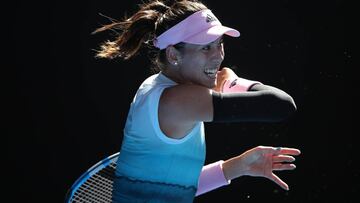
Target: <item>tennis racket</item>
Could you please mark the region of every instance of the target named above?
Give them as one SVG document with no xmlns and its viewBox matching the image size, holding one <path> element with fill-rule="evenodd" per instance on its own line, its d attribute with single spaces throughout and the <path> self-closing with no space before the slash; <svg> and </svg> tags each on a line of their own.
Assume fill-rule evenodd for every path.
<svg viewBox="0 0 360 203">
<path fill-rule="evenodd" d="M 115 175 L 116 162 L 120 153 L 118 152 L 100 161 L 91 167 L 83 174 L 77 179 L 68 191 L 65 199 L 65 203 L 75 203 L 79 202 L 84 203 L 92 203 L 96 202 L 103 203 L 111 203 L 112 197 L 112 186 Z"/>
</svg>

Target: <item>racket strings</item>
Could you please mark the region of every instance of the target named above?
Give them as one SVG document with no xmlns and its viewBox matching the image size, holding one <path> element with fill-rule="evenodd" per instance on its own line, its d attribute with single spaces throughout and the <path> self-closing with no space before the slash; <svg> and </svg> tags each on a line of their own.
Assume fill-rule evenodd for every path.
<svg viewBox="0 0 360 203">
<path fill-rule="evenodd" d="M 82 184 L 74 194 L 70 202 L 78 203 L 110 203 L 112 200 L 112 187 L 113 181 L 115 177 L 115 173 L 116 163 L 113 159 L 110 164 L 104 168 L 100 170 L 94 174 L 87 180 Z"/>
</svg>

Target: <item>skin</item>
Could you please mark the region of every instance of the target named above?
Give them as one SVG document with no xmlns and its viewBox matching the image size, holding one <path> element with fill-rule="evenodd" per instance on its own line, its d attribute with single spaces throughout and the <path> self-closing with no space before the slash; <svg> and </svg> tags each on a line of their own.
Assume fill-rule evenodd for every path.
<svg viewBox="0 0 360 203">
<path fill-rule="evenodd" d="M 222 37 L 209 44 L 203 45 L 186 44 L 181 52 L 173 47 L 168 47 L 166 51 L 168 57 L 169 67 L 162 73 L 179 84 L 164 91 L 160 99 L 159 112 L 159 120 L 162 131 L 168 136 L 175 139 L 183 138 L 194 126 L 198 121 L 212 121 L 213 112 L 211 90 L 218 85 L 217 74 L 207 74 L 209 70 L 217 72 L 220 68 L 221 63 L 224 58 L 224 51 Z"/>
<path fill-rule="evenodd" d="M 296 160 L 293 156 L 300 155 L 300 150 L 293 148 L 288 148 L 284 147 L 278 148 L 266 146 L 258 146 L 247 151 L 240 155 L 227 160 L 223 164 L 223 171 L 226 179 L 231 180 L 241 176 L 246 176 L 263 177 L 269 179 L 277 184 L 285 190 L 289 190 L 289 186 L 272 171 L 292 170 L 296 168 L 295 164 L 291 163 Z"/>
<path fill-rule="evenodd" d="M 167 54 L 169 57 L 170 64 L 175 64 L 176 61 L 178 65 L 174 65 L 164 71 L 164 74 L 169 77 L 175 81 L 179 84 L 190 84 L 202 86 L 211 89 L 215 87 L 217 83 L 217 74 L 205 74 L 210 70 L 214 71 L 214 70 L 218 71 L 222 62 L 224 59 L 224 53 L 223 38 L 221 37 L 216 40 L 206 45 L 185 44 L 184 48 L 181 52 L 173 47 L 168 47 Z"/>
<path fill-rule="evenodd" d="M 220 66 L 225 56 L 222 36 L 216 40 L 206 45 L 185 44 L 181 51 L 172 46 L 167 47 L 166 51 L 168 62 L 168 66 L 163 72 L 167 77 L 178 83 L 178 85 L 165 89 L 160 99 L 159 110 L 159 119 L 160 127 L 164 134 L 173 139 L 182 139 L 195 125 L 198 121 L 210 122 L 213 118 L 212 91 L 219 91 L 226 79 L 235 78 L 239 77 L 230 69 L 225 67 L 220 70 Z M 247 151 L 240 155 L 224 161 L 222 168 L 226 179 L 231 180 L 243 176 L 251 176 L 264 177 L 270 179 L 284 189 L 288 190 L 289 186 L 272 171 L 291 170 L 296 168 L 292 162 L 296 159 L 292 156 L 300 155 L 300 150 L 293 148 L 279 148 L 264 146 L 258 146 Z M 246 94 L 258 94 L 255 92 L 250 92 Z"/>
</svg>

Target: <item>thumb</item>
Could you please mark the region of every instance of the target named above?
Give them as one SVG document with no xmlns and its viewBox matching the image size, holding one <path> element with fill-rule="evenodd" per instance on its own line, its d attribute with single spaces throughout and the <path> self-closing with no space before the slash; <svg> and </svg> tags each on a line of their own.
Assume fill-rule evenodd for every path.
<svg viewBox="0 0 360 203">
<path fill-rule="evenodd" d="M 285 190 L 289 191 L 287 190 L 289 190 L 289 186 L 282 180 L 276 175 L 273 173 L 272 172 L 270 177 L 268 177 L 268 178 L 277 184 Z"/>
</svg>

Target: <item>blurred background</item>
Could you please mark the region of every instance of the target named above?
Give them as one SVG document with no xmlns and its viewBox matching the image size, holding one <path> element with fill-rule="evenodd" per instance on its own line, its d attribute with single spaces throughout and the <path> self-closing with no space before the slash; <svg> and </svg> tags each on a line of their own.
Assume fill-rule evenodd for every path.
<svg viewBox="0 0 360 203">
<path fill-rule="evenodd" d="M 297 113 L 286 122 L 274 124 L 220 124 L 206 123 L 207 163 L 236 156 L 253 147 L 261 145 L 297 147 L 303 152 L 295 162 L 298 168 L 294 171 L 277 173 L 290 187 L 290 191 L 284 191 L 272 182 L 264 178 L 244 177 L 234 180 L 231 184 L 196 198 L 194 202 L 207 202 L 226 199 L 226 202 L 326 202 L 332 200 L 344 202 L 357 202 L 359 189 L 359 169 L 356 159 L 354 134 L 355 88 L 354 74 L 352 68 L 354 54 L 349 44 L 351 33 L 348 25 L 354 14 L 345 8 L 345 2 L 340 0 L 298 1 L 281 0 L 273 1 L 227 1 L 203 0 L 223 24 L 238 29 L 241 33 L 240 38 L 225 38 L 225 48 L 226 56 L 222 66 L 232 67 L 239 76 L 281 88 L 293 96 L 298 108 Z M 122 132 L 130 103 L 138 87 L 145 78 L 152 74 L 146 52 L 129 61 L 96 59 L 94 55 L 99 43 L 112 38 L 111 33 L 90 34 L 98 27 L 110 22 L 100 14 L 121 20 L 125 14 L 131 15 L 141 2 L 137 0 L 117 1 L 112 0 L 104 1 L 93 0 L 85 1 L 51 1 L 39 2 L 18 0 L 11 3 L 9 12 L 4 15 L 7 37 L 2 40 L 11 47 L 2 51 L 10 55 L 3 58 L 4 70 L 9 72 L 4 74 L 6 101 L 3 114 L 6 134 L 5 185 L 5 194 L 10 195 L 11 202 L 62 202 L 67 191 L 79 176 L 98 161 L 119 151 L 122 138 Z"/>
</svg>

